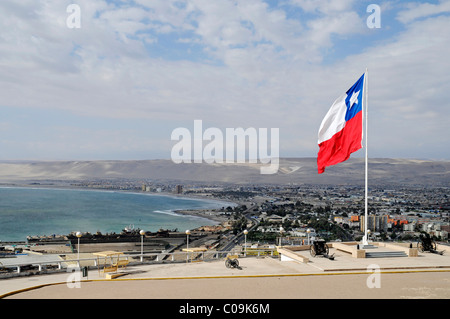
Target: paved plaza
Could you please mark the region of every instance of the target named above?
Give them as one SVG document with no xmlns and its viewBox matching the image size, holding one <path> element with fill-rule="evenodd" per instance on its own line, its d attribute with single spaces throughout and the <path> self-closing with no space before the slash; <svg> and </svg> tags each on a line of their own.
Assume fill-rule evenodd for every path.
<svg viewBox="0 0 450 319">
<path fill-rule="evenodd" d="M 376 299 L 381 298 L 414 299 L 419 298 L 450 299 L 450 254 L 419 253 L 419 257 L 363 258 L 354 258 L 349 254 L 332 248 L 329 253 L 334 255 L 336 259 L 330 260 L 323 257 L 310 258 L 308 263 L 293 261 L 282 261 L 278 258 L 268 257 L 251 257 L 239 258 L 240 268 L 226 268 L 223 259 L 199 262 L 133 265 L 119 271 L 122 275 L 114 279 L 107 279 L 95 269 L 90 269 L 86 277 L 82 277 L 80 273 L 60 273 L 4 279 L 0 281 L 0 298 L 37 299 L 181 299 L 247 299 L 348 298 Z"/>
</svg>

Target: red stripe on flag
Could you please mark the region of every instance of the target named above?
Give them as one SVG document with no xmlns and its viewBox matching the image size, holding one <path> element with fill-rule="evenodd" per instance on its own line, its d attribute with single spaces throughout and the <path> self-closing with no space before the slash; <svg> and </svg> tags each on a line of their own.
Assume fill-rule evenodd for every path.
<svg viewBox="0 0 450 319">
<path fill-rule="evenodd" d="M 353 118 L 346 122 L 345 127 L 340 131 L 334 134 L 332 138 L 319 144 L 320 147 L 317 160 L 319 175 L 325 171 L 325 167 L 337 164 L 347 160 L 350 156 L 350 154 L 362 148 L 362 111 L 359 111 Z"/>
</svg>

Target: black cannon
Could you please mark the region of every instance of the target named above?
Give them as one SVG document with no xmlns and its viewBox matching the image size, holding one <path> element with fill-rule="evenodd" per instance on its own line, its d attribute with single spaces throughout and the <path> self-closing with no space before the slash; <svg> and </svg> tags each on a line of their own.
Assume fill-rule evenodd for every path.
<svg viewBox="0 0 450 319">
<path fill-rule="evenodd" d="M 317 240 L 316 239 L 310 247 L 310 253 L 312 257 L 316 257 L 318 255 L 322 256 L 331 260 L 334 260 L 334 254 L 330 256 L 329 253 L 329 248 L 325 241 L 326 240 L 320 239 Z"/>
<path fill-rule="evenodd" d="M 443 255 L 444 251 L 437 251 L 437 246 L 435 241 L 433 240 L 432 239 L 428 233 L 424 233 L 426 234 L 420 234 L 419 237 L 420 241 L 418 244 L 418 249 L 420 252 L 424 252 L 428 251 L 432 253 L 436 253 L 442 255 Z"/>
<path fill-rule="evenodd" d="M 238 256 L 236 255 L 230 255 L 226 257 L 225 264 L 227 268 L 233 268 L 242 269 L 239 266 Z"/>
</svg>

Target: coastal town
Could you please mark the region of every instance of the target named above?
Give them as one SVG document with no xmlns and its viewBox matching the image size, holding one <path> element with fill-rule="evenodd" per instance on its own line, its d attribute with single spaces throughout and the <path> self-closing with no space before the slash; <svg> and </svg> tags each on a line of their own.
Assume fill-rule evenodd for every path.
<svg viewBox="0 0 450 319">
<path fill-rule="evenodd" d="M 274 235 L 279 236 L 281 226 L 284 236 L 305 237 L 307 228 L 315 230 L 314 234 L 329 240 L 360 240 L 364 231 L 364 190 L 362 186 L 346 185 L 259 185 L 192 184 L 137 182 L 123 180 L 114 182 L 94 181 L 73 184 L 72 186 L 106 189 L 137 191 L 153 193 L 170 193 L 179 195 L 230 201 L 236 203 L 236 207 L 225 207 L 220 211 L 216 211 L 214 215 L 229 216 L 229 222 L 224 224 L 229 228 L 238 227 L 238 220 L 245 216 L 250 221 L 257 221 L 259 225 L 249 237 L 260 238 L 267 241 L 274 240 Z M 420 232 L 426 232 L 437 239 L 448 242 L 450 200 L 448 196 L 448 187 L 431 187 L 422 185 L 408 186 L 396 186 L 391 184 L 371 187 L 368 194 L 369 206 L 368 227 L 371 231 L 372 238 L 378 240 L 408 240 L 417 237 Z M 247 223 L 240 223 L 238 231 L 247 227 Z"/>
<path fill-rule="evenodd" d="M 213 220 L 216 225 L 202 226 L 188 231 L 175 229 L 161 229 L 153 232 L 140 229 L 138 224 L 125 227 L 121 233 L 101 233 L 63 234 L 43 236 L 30 236 L 23 242 L 1 242 L 0 255 L 5 258 L 27 253 L 45 255 L 56 254 L 65 260 L 74 259 L 74 253 L 81 251 L 86 256 L 100 250 L 119 250 L 127 254 L 138 254 L 131 260 L 140 261 L 154 261 L 167 259 L 183 261 L 185 257 L 180 254 L 189 249 L 197 249 L 201 251 L 232 251 L 241 252 L 248 249 L 256 249 L 264 253 L 275 254 L 277 245 L 308 245 L 317 240 L 324 240 L 328 242 L 359 242 L 364 234 L 364 192 L 362 187 L 343 185 L 258 185 L 165 183 L 137 180 L 91 180 L 87 181 L 65 181 L 62 185 L 51 181 L 33 183 L 33 187 L 64 187 L 166 195 L 223 201 L 225 205 L 219 209 L 179 210 L 174 213 L 192 215 Z M 448 244 L 448 234 L 450 230 L 448 188 L 440 187 L 404 186 L 400 187 L 379 185 L 369 189 L 369 213 L 368 218 L 369 240 L 380 242 L 410 242 L 416 245 L 421 234 L 427 233 L 434 240 L 442 244 Z M 11 269 L 3 268 L 2 275 L 11 275 Z"/>
<path fill-rule="evenodd" d="M 70 186 L 83 188 L 140 192 L 222 200 L 235 204 L 218 210 L 208 211 L 188 211 L 182 212 L 218 220 L 224 230 L 241 231 L 253 224 L 259 224 L 250 232 L 249 237 L 266 242 L 275 242 L 275 238 L 280 236 L 280 226 L 284 237 L 307 237 L 306 229 L 310 229 L 311 237 L 316 236 L 330 240 L 360 240 L 364 231 L 364 190 L 361 186 L 335 185 L 251 185 L 204 184 L 154 183 L 146 180 L 103 180 L 77 181 L 70 182 Z M 426 232 L 440 241 L 448 241 L 450 200 L 447 187 L 377 185 L 369 189 L 369 208 L 368 227 L 374 240 L 407 240 L 414 239 L 422 232 Z M 248 222 L 243 222 L 243 218 Z"/>
</svg>

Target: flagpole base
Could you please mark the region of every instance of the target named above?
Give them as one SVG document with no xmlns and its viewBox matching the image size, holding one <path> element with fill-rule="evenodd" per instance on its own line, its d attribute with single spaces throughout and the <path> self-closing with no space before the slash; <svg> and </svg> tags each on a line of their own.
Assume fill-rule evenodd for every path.
<svg viewBox="0 0 450 319">
<path fill-rule="evenodd" d="M 366 234 L 362 239 L 362 245 L 369 245 Z"/>
<path fill-rule="evenodd" d="M 360 245 L 360 249 L 366 249 L 377 248 L 377 247 L 369 243 L 368 238 L 367 240 L 367 236 L 364 236 Z"/>
</svg>

